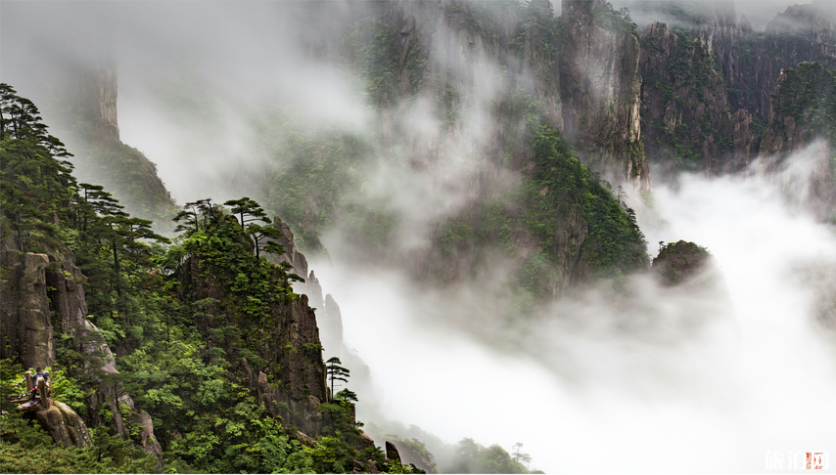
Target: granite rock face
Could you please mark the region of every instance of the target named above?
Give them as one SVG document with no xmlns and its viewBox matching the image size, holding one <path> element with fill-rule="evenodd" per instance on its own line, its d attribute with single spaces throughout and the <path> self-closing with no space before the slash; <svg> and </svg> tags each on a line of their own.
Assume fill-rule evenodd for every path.
<svg viewBox="0 0 836 475">
<path fill-rule="evenodd" d="M 41 409 L 37 411 L 35 415 L 37 420 L 56 442 L 62 444 L 65 448 L 72 447 L 84 448 L 92 446 L 93 442 L 88 430 L 84 422 L 69 406 L 57 401 L 53 401 L 48 409 Z"/>
<path fill-rule="evenodd" d="M 564 132 L 589 165 L 614 183 L 632 182 L 640 193 L 648 191 L 651 185 L 650 173 L 643 148 L 640 115 L 641 93 L 641 77 L 639 72 L 640 54 L 639 40 L 628 24 L 619 18 L 605 0 L 579 1 L 564 0 L 559 21 L 562 31 L 558 56 L 561 95 L 563 99 Z"/>
<path fill-rule="evenodd" d="M 258 350 L 269 366 L 257 375 L 249 367 L 242 364 L 247 382 L 258 390 L 260 399 L 273 417 L 279 417 L 299 428 L 301 432 L 313 436 L 319 435 L 322 425 L 322 415 L 316 408 L 327 400 L 325 370 L 316 315 L 309 305 L 307 294 L 285 305 L 270 305 L 270 321 L 275 322 L 274 326 L 260 329 L 273 343 Z M 224 304 L 227 300 L 227 290 L 214 278 L 204 272 L 200 260 L 191 257 L 180 271 L 179 278 L 190 299 L 197 301 L 211 298 L 218 302 L 207 307 L 206 312 L 218 318 L 202 320 L 198 325 L 202 332 L 209 334 L 217 319 L 218 324 L 230 324 L 234 322 L 223 323 L 224 318 L 231 318 Z M 276 386 L 269 384 L 267 372 L 282 384 Z"/>
<path fill-rule="evenodd" d="M 676 27 L 654 22 L 643 31 L 641 73 L 643 77 L 642 128 L 645 149 L 651 161 L 673 171 L 697 171 L 715 174 L 746 169 L 759 154 L 762 142 L 766 137 L 776 87 L 785 70 L 798 67 L 802 62 L 817 62 L 824 66 L 836 67 L 836 11 L 828 1 L 792 6 L 768 24 L 765 31 L 754 31 L 745 19 L 738 17 L 731 2 L 701 3 L 697 17 L 679 17 Z M 775 143 L 766 143 L 768 154 Z"/>
<path fill-rule="evenodd" d="M 663 23 L 654 22 L 647 27 L 642 35 L 641 72 L 643 77 L 642 96 L 643 140 L 645 152 L 656 161 L 675 161 L 680 164 L 680 169 L 718 173 L 724 169 L 723 158 L 731 153 L 734 145 L 732 140 L 734 123 L 730 112 L 723 78 L 715 69 L 711 49 L 711 44 L 682 30 L 672 31 Z"/>
<path fill-rule="evenodd" d="M 47 269 L 50 263 L 46 254 L 22 253 L 16 250 L 2 250 L 1 254 L 3 278 L 0 282 L 0 291 L 3 296 L 0 306 L 2 313 L 0 320 L 0 333 L 2 337 L 0 348 L 0 357 L 18 359 L 28 368 L 51 366 L 55 358 L 55 352 L 50 304 L 47 294 Z"/>
</svg>

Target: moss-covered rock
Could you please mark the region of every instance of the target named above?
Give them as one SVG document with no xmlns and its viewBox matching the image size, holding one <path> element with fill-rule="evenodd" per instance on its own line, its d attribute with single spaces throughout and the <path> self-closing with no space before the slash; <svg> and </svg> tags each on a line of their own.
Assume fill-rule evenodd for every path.
<svg viewBox="0 0 836 475">
<path fill-rule="evenodd" d="M 57 401 L 53 401 L 48 408 L 43 408 L 36 412 L 36 417 L 39 422 L 57 443 L 61 444 L 65 447 L 74 447 L 85 448 L 93 445 L 93 441 L 83 420 L 69 406 Z"/>
<path fill-rule="evenodd" d="M 675 243 L 669 243 L 663 246 L 658 255 L 652 262 L 652 271 L 664 285 L 676 285 L 686 281 L 697 275 L 707 268 L 711 257 L 707 249 L 692 242 L 681 240 Z"/>
</svg>

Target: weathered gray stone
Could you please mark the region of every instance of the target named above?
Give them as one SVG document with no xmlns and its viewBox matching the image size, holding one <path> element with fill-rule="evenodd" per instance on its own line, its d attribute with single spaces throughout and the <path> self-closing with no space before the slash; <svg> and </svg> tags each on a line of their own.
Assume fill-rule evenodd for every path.
<svg viewBox="0 0 836 475">
<path fill-rule="evenodd" d="M 132 422 L 140 426 L 140 434 L 143 450 L 147 453 L 154 455 L 157 460 L 155 467 L 159 470 L 163 467 L 162 448 L 155 436 L 152 418 L 145 410 L 140 412 L 134 412 L 132 416 Z"/>
<path fill-rule="evenodd" d="M 4 277 L 0 291 L 4 295 L 0 304 L 2 311 L 0 318 L 0 332 L 2 332 L 2 344 L 0 344 L 0 358 L 15 358 L 20 357 L 25 367 L 30 368 L 51 366 L 55 356 L 52 326 L 49 301 L 47 297 L 46 272 L 49 262 L 48 257 L 44 254 L 27 253 L 23 254 L 13 250 L 3 250 L 2 255 Z"/>
<path fill-rule="evenodd" d="M 558 58 L 561 96 L 563 100 L 564 133 L 572 142 L 588 165 L 615 184 L 631 183 L 640 194 L 651 188 L 650 171 L 642 145 L 640 113 L 641 79 L 639 72 L 640 48 L 637 36 L 627 31 L 603 24 L 600 19 L 610 8 L 605 0 L 578 1 L 563 0 L 560 21 L 562 33 Z"/>
<path fill-rule="evenodd" d="M 397 448 L 391 441 L 386 441 L 385 443 L 387 460 L 388 459 L 391 461 L 395 461 L 399 463 L 402 462 Z"/>
<path fill-rule="evenodd" d="M 77 447 L 82 448 L 92 446 L 93 442 L 88 430 L 84 422 L 69 406 L 57 401 L 53 401 L 50 408 L 38 410 L 35 415 L 38 421 L 57 443 L 61 443 L 65 447 Z"/>
</svg>

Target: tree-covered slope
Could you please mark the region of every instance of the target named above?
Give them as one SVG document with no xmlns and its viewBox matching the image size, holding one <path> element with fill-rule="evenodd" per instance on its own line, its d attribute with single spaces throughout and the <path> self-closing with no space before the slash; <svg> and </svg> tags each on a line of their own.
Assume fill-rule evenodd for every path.
<svg viewBox="0 0 836 475">
<path fill-rule="evenodd" d="M 99 186 L 78 183 L 72 175 L 62 143 L 48 133 L 35 106 L 3 84 L 0 153 L 2 157 L 2 290 L 2 401 L 0 462 L 4 472 L 144 472 L 165 467 L 181 472 L 346 472 L 357 464 L 397 472 L 411 470 L 386 457 L 359 434 L 349 393 L 328 394 L 315 317 L 305 297 L 292 293 L 287 266 L 270 264 L 254 250 L 282 253 L 280 246 L 267 244 L 259 237 L 276 233 L 251 222 L 243 224 L 207 199 L 191 204 L 177 217 L 185 232 L 171 244 L 150 230 L 150 222 L 126 214 L 116 200 Z M 35 365 L 52 369 L 55 399 L 75 409 L 93 435 L 94 448 L 55 447 L 47 435 L 7 404 L 23 371 Z M 257 204 L 248 202 L 244 215 L 262 216 Z"/>
</svg>

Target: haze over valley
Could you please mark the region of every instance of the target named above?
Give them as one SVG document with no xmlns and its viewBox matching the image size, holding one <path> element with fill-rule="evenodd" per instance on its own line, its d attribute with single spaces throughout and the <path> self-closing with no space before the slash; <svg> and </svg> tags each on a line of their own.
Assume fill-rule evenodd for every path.
<svg viewBox="0 0 836 475">
<path fill-rule="evenodd" d="M 832 2 L 530 0 L 348 1 L 289 2 L 2 2 L 0 82 L 3 86 L 2 338 L 3 471 L 130 472 L 386 473 L 733 472 L 793 471 L 809 461 L 832 473 L 836 440 L 836 182 L 836 9 Z M 25 370 L 50 369 L 52 394 L 29 404 L 19 397 Z"/>
</svg>

